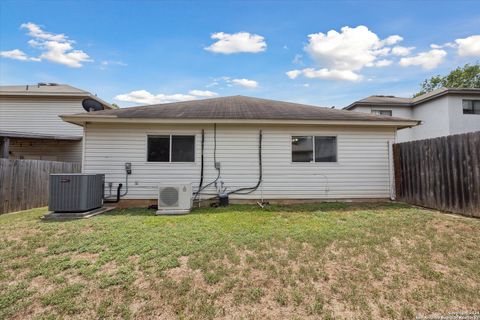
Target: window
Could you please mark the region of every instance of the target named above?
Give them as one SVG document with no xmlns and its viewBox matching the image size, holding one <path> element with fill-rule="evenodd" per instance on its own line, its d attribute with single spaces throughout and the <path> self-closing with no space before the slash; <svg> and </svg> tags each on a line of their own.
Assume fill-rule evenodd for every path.
<svg viewBox="0 0 480 320">
<path fill-rule="evenodd" d="M 314 140 L 315 148 L 315 162 L 336 162 L 336 156 L 337 150 L 336 141 L 336 137 L 316 136 Z"/>
<path fill-rule="evenodd" d="M 292 162 L 337 162 L 337 148 L 336 137 L 332 136 L 292 136 Z"/>
<path fill-rule="evenodd" d="M 462 101 L 463 109 L 463 114 L 480 114 L 480 100 L 464 100 Z"/>
<path fill-rule="evenodd" d="M 195 136 L 191 135 L 148 135 L 147 140 L 147 162 L 195 162 Z"/>
<path fill-rule="evenodd" d="M 392 110 L 372 110 L 371 113 L 373 114 L 385 116 L 392 116 Z"/>
<path fill-rule="evenodd" d="M 292 162 L 312 162 L 313 158 L 313 141 L 312 136 L 293 136 L 292 139 Z"/>
</svg>

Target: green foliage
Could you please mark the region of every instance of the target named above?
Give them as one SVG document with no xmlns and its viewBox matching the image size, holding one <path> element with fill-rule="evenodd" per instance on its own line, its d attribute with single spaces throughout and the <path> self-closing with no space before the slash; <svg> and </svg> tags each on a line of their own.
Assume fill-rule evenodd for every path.
<svg viewBox="0 0 480 320">
<path fill-rule="evenodd" d="M 462 67 L 458 67 L 447 75 L 443 76 L 437 75 L 425 80 L 421 85 L 421 90 L 413 96 L 416 97 L 421 95 L 443 87 L 448 88 L 480 88 L 480 64 L 478 63 L 473 65 L 467 64 Z"/>
</svg>

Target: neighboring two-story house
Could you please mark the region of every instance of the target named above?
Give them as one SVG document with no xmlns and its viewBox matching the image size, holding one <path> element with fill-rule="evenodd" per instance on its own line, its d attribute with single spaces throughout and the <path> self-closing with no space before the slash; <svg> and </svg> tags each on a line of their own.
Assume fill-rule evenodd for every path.
<svg viewBox="0 0 480 320">
<path fill-rule="evenodd" d="M 14 159 L 31 159 L 76 162 L 81 162 L 82 156 L 82 149 L 83 127 L 61 121 L 59 114 L 73 114 L 86 111 L 81 104 L 86 98 L 97 102 L 101 109 L 112 109 L 111 105 L 88 92 L 68 85 L 48 83 L 40 83 L 35 85 L 0 86 L 0 157 Z"/>
<path fill-rule="evenodd" d="M 422 125 L 411 128 L 407 128 L 397 131 L 396 141 L 401 142 L 425 139 L 449 135 L 476 131 L 480 131 L 480 89 L 476 88 L 442 88 L 414 98 L 403 98 L 391 96 L 371 96 L 355 102 L 344 108 L 347 110 L 414 119 L 422 121 Z"/>
</svg>

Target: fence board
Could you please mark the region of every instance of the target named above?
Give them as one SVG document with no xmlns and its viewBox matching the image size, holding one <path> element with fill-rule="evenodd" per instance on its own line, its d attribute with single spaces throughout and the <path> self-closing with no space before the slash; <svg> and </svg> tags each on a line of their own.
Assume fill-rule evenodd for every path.
<svg viewBox="0 0 480 320">
<path fill-rule="evenodd" d="M 52 161 L 34 160 L 18 160 L 0 159 L 0 214 L 3 213 L 18 211 L 37 207 L 44 206 L 48 203 L 49 177 L 50 173 L 73 173 L 80 172 L 82 166 L 78 163 L 69 163 Z"/>
<path fill-rule="evenodd" d="M 480 132 L 474 132 L 465 134 L 394 144 L 395 177 L 396 193 L 399 200 L 413 204 L 436 209 L 480 218 Z"/>
</svg>

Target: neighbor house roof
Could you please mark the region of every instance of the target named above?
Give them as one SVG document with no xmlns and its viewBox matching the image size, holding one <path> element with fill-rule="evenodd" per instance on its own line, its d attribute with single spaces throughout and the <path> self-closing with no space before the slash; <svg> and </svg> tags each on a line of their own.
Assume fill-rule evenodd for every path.
<svg viewBox="0 0 480 320">
<path fill-rule="evenodd" d="M 98 111 L 94 113 L 84 113 L 72 115 L 61 115 L 62 119 L 69 122 L 80 124 L 87 122 L 160 122 L 188 122 L 193 123 L 204 122 L 253 123 L 258 122 L 265 123 L 300 122 L 347 123 L 356 122 L 392 125 L 398 124 L 403 127 L 417 125 L 418 121 L 409 119 L 352 112 L 329 108 L 279 101 L 242 96 L 230 96 L 217 98 L 162 104 Z"/>
<path fill-rule="evenodd" d="M 90 98 L 95 100 L 99 102 L 107 108 L 112 109 L 113 107 L 108 103 L 94 95 L 86 91 L 65 84 L 47 83 L 39 83 L 34 85 L 20 85 L 4 86 L 0 86 L 0 96 L 21 96 L 44 97 L 79 97 Z"/>
<path fill-rule="evenodd" d="M 381 105 L 404 106 L 409 107 L 414 106 L 439 97 L 449 94 L 473 94 L 475 95 L 480 94 L 480 88 L 441 88 L 430 92 L 413 98 L 405 98 L 392 96 L 378 95 L 374 95 L 354 102 L 348 106 L 343 109 L 349 110 L 357 106 L 366 105 Z"/>
<path fill-rule="evenodd" d="M 24 132 L 10 131 L 0 130 L 0 137 L 14 138 L 31 139 L 35 139 L 58 140 L 75 140 L 77 141 L 82 140 L 82 136 L 61 135 L 55 134 L 50 134 L 34 133 Z"/>
</svg>

